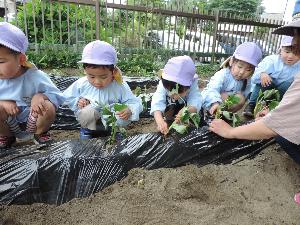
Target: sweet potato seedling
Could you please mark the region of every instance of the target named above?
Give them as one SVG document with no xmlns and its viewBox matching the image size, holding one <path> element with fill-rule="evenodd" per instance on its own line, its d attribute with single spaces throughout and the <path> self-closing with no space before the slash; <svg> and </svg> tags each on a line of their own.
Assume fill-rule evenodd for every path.
<svg viewBox="0 0 300 225">
<path fill-rule="evenodd" d="M 103 115 L 105 120 L 107 124 L 107 126 L 110 126 L 111 128 L 111 135 L 109 139 L 109 144 L 111 144 L 115 143 L 116 139 L 116 135 L 118 131 L 119 132 L 124 135 L 126 135 L 126 130 L 122 127 L 117 126 L 117 120 L 116 115 L 115 113 L 123 110 L 127 108 L 127 105 L 125 104 L 118 103 L 114 103 L 111 109 L 108 105 L 103 106 L 102 115 Z"/>
<path fill-rule="evenodd" d="M 238 126 L 241 122 L 241 120 L 237 113 L 235 113 L 229 112 L 229 109 L 234 105 L 239 103 L 240 102 L 240 98 L 238 96 L 234 95 L 230 95 L 223 103 L 221 103 L 216 112 L 215 117 L 215 118 L 219 119 L 223 119 L 228 122 L 234 127 Z"/>
<path fill-rule="evenodd" d="M 270 112 L 271 111 L 278 106 L 278 105 L 280 101 L 280 95 L 279 91 L 275 89 L 270 89 L 272 90 L 267 90 L 263 92 L 260 89 L 259 95 L 257 99 L 256 104 L 254 111 L 254 116 L 255 116 L 261 111 L 265 108 L 268 108 Z"/>
</svg>

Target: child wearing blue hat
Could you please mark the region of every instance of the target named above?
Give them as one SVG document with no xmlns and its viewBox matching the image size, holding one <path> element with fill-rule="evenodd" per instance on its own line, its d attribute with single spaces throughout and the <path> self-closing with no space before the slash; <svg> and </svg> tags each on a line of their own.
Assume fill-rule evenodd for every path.
<svg viewBox="0 0 300 225">
<path fill-rule="evenodd" d="M 300 56 L 296 55 L 292 50 L 292 41 L 293 37 L 289 36 L 283 36 L 282 38 L 280 50 L 279 54 L 275 55 L 271 55 L 266 57 L 260 62 L 251 79 L 253 87 L 252 93 L 251 93 L 248 105 L 245 108 L 243 115 L 252 118 L 253 116 L 254 110 L 259 93 L 260 90 L 264 91 L 266 90 L 275 88 L 279 91 L 281 98 L 290 86 L 294 80 L 294 76 L 300 71 L 300 61 L 299 63 Z"/>
<path fill-rule="evenodd" d="M 127 126 L 132 121 L 139 121 L 139 115 L 143 109 L 141 99 L 135 96 L 126 82 L 122 80 L 121 72 L 116 65 L 117 61 L 117 53 L 113 46 L 106 42 L 98 40 L 88 43 L 83 50 L 82 59 L 79 63 L 82 63 L 86 74 L 86 76 L 81 78 L 76 81 L 69 87 L 63 93 L 66 98 L 66 102 L 74 112 L 78 121 L 81 125 L 80 134 L 80 139 L 89 139 L 104 135 L 108 133 L 108 128 L 106 128 L 106 122 L 102 115 L 103 106 L 107 105 L 111 108 L 114 103 L 125 103 L 128 107 L 120 112 L 116 112 L 118 126 Z"/>
<path fill-rule="evenodd" d="M 52 82 L 48 76 L 43 72 L 39 70 L 32 64 L 27 61 L 25 53 L 28 46 L 28 40 L 24 33 L 18 28 L 10 23 L 0 22 L 0 149 L 8 148 L 17 140 L 23 141 L 33 138 L 36 143 L 46 143 L 52 140 L 48 131 L 55 118 L 56 110 L 59 105 L 64 101 L 63 95 Z M 25 129 L 20 128 L 24 125 Z"/>
<path fill-rule="evenodd" d="M 167 121 L 178 120 L 181 110 L 184 106 L 188 107 L 189 112 L 194 113 L 199 112 L 202 105 L 202 101 L 200 92 L 198 86 L 198 75 L 196 74 L 196 70 L 195 65 L 191 57 L 187 56 L 177 56 L 169 59 L 163 70 L 161 70 L 161 79 L 154 94 L 152 98 L 150 114 L 153 115 L 157 125 L 158 130 L 163 134 L 167 134 L 169 130 L 168 126 Z"/>
<path fill-rule="evenodd" d="M 219 70 L 214 76 L 212 76 L 206 88 L 202 91 L 203 105 L 206 110 L 208 110 L 211 115 L 215 114 L 216 111 L 220 104 L 224 101 L 231 95 L 235 95 L 241 99 L 239 103 L 234 105 L 229 111 L 235 112 L 242 108 L 245 102 L 246 98 L 250 92 L 251 86 L 251 81 L 250 83 L 251 76 L 262 57 L 262 53 L 260 48 L 256 44 L 252 42 L 245 42 L 238 46 L 235 51 L 233 55 L 228 61 L 223 69 Z"/>
</svg>

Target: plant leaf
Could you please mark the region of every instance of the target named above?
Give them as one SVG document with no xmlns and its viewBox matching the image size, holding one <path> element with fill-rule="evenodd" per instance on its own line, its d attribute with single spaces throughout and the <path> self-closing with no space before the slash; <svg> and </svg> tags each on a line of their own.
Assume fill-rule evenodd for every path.
<svg viewBox="0 0 300 225">
<path fill-rule="evenodd" d="M 126 104 L 116 103 L 112 106 L 114 107 L 114 111 L 117 112 L 121 111 L 127 108 L 127 105 Z"/>
<path fill-rule="evenodd" d="M 190 117 L 197 129 L 198 128 L 199 128 L 200 119 L 200 115 L 197 113 L 191 113 Z"/>
<path fill-rule="evenodd" d="M 183 134 L 186 132 L 187 132 L 187 126 L 185 125 L 178 124 L 174 122 L 173 122 L 169 129 L 173 129 L 177 131 L 178 133 Z"/>
</svg>

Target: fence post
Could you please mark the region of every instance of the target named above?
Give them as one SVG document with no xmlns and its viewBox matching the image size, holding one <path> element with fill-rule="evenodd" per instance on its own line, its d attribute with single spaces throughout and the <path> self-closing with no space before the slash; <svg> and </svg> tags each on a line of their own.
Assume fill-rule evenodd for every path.
<svg viewBox="0 0 300 225">
<path fill-rule="evenodd" d="M 100 5 L 99 1 L 101 0 L 96 0 L 96 5 L 95 3 L 96 11 L 96 39 L 99 40 L 100 40 Z"/>
<path fill-rule="evenodd" d="M 216 43 L 216 39 L 218 30 L 219 20 L 219 12 L 218 8 L 215 12 L 215 23 L 213 37 L 212 55 L 212 62 L 213 64 L 216 60 L 215 57 Z"/>
</svg>

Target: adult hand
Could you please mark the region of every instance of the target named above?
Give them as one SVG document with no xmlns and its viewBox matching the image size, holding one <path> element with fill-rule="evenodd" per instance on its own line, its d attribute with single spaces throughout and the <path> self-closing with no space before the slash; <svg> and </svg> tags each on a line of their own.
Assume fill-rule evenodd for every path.
<svg viewBox="0 0 300 225">
<path fill-rule="evenodd" d="M 262 111 L 258 112 L 255 118 L 256 121 L 259 120 L 269 113 L 269 108 L 265 107 Z"/>
<path fill-rule="evenodd" d="M 2 100 L 4 101 L 0 101 L 0 104 L 4 109 L 7 115 L 11 116 L 15 116 L 19 113 L 19 109 L 15 101 L 9 100 Z"/>
<path fill-rule="evenodd" d="M 272 78 L 266 73 L 261 73 L 260 77 L 261 81 L 261 83 L 262 87 L 266 87 L 270 85 L 271 85 L 272 81 Z"/>
<path fill-rule="evenodd" d="M 213 103 L 209 111 L 210 114 L 213 115 L 214 115 L 220 104 L 217 102 L 215 103 Z"/>
<path fill-rule="evenodd" d="M 129 118 L 132 114 L 131 110 L 128 108 L 125 109 L 121 111 L 117 112 L 116 113 L 116 114 L 119 118 L 124 120 L 128 120 Z"/>
<path fill-rule="evenodd" d="M 209 125 L 209 130 L 225 138 L 232 138 L 231 134 L 230 133 L 233 128 L 227 123 L 221 119 L 214 119 Z"/>
<path fill-rule="evenodd" d="M 90 104 L 90 101 L 88 99 L 84 98 L 80 98 L 77 103 L 78 108 L 82 109 L 83 108 Z"/>
</svg>

